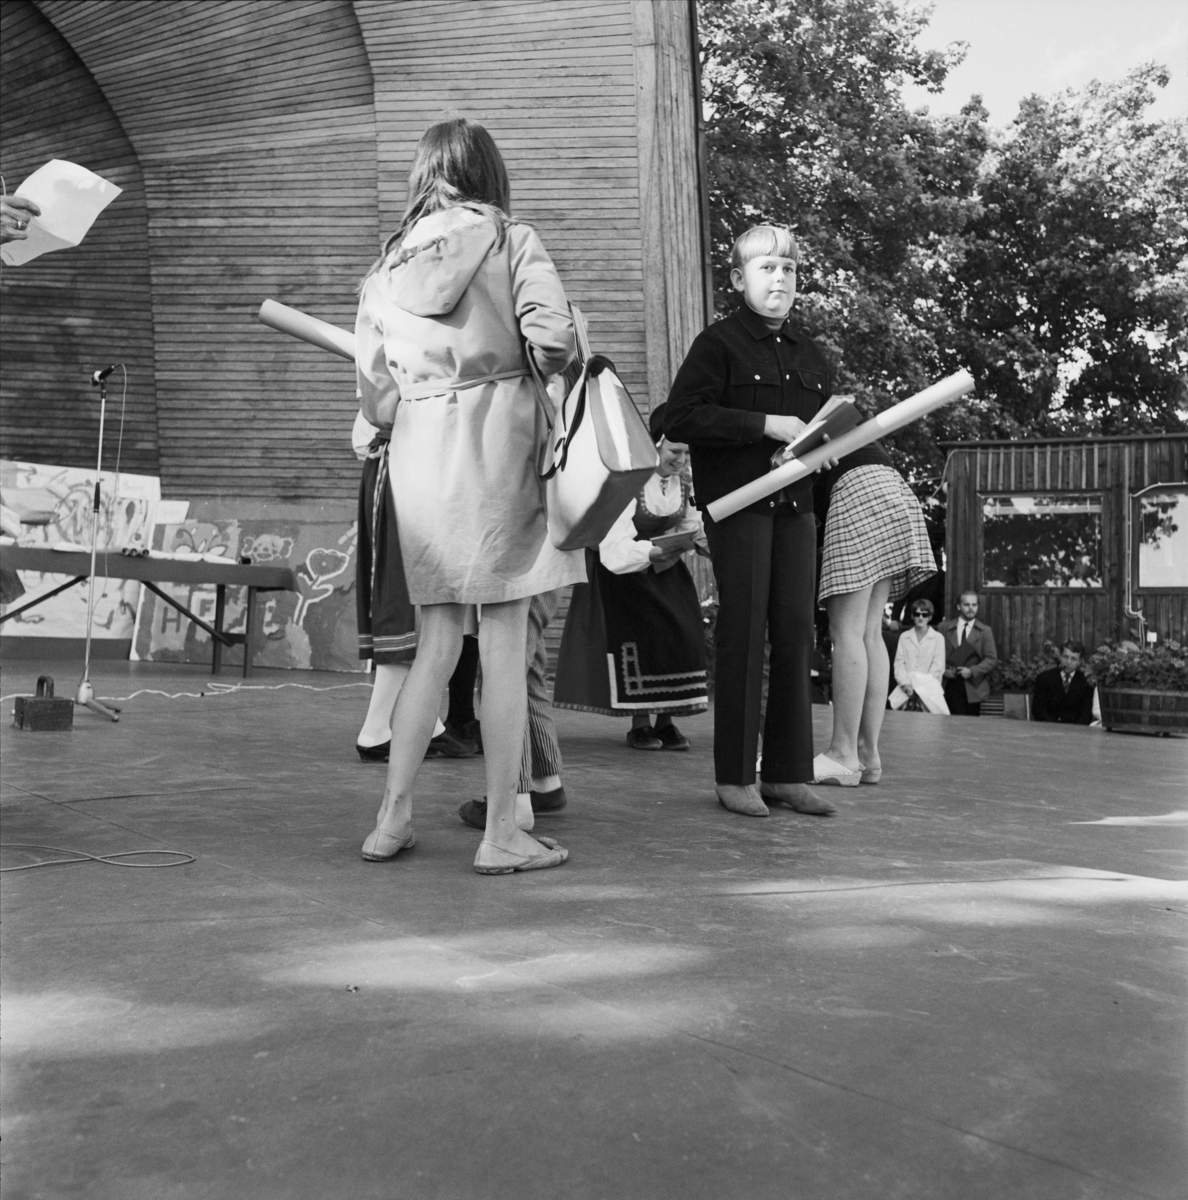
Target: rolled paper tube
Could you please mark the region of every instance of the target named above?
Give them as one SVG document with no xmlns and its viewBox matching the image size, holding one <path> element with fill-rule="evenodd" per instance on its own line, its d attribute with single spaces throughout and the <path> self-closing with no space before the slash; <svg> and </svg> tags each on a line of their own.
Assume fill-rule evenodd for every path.
<svg viewBox="0 0 1188 1200">
<path fill-rule="evenodd" d="M 260 307 L 258 319 L 264 324 L 354 362 L 356 358 L 356 345 L 354 333 L 267 298 Z"/>
<path fill-rule="evenodd" d="M 816 471 L 827 461 L 844 456 L 908 424 L 972 391 L 975 385 L 972 376 L 967 371 L 959 371 L 884 411 L 826 443 L 730 493 L 708 504 L 706 510 L 714 521 L 720 521 Z"/>
</svg>

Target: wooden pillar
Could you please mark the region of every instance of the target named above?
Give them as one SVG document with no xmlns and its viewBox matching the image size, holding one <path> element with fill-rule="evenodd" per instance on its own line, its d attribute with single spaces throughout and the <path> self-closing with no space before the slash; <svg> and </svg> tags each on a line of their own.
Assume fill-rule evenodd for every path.
<svg viewBox="0 0 1188 1200">
<path fill-rule="evenodd" d="M 707 321 L 697 123 L 697 89 L 691 0 L 632 0 L 634 34 L 644 307 L 647 356 L 647 408 L 653 408 L 665 400 L 673 378 L 691 342 Z"/>
</svg>

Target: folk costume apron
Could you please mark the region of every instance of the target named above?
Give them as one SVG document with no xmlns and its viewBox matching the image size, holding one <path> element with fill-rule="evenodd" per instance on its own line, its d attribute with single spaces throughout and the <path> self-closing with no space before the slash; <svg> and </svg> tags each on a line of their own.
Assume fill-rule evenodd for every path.
<svg viewBox="0 0 1188 1200">
<path fill-rule="evenodd" d="M 696 587 L 683 560 L 659 573 L 653 568 L 618 575 L 603 567 L 597 550 L 587 550 L 588 583 L 575 585 L 559 653 L 554 699 L 555 707 L 626 716 L 644 712 L 663 712 L 677 715 L 704 712 L 708 706 L 704 628 Z M 672 531 L 683 521 L 688 507 L 688 488 L 682 483 L 682 502 L 676 512 L 661 516 L 647 510 L 643 489 L 635 503 L 636 540 L 646 541 Z"/>
</svg>

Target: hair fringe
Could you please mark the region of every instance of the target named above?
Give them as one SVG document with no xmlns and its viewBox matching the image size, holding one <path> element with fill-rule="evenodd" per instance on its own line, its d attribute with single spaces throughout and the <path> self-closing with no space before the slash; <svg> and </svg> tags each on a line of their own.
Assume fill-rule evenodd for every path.
<svg viewBox="0 0 1188 1200">
<path fill-rule="evenodd" d="M 790 258 L 799 264 L 801 256 L 800 247 L 794 232 L 788 225 L 760 224 L 749 228 L 736 239 L 731 250 L 731 268 L 741 270 L 746 262 L 762 255 L 777 255 Z"/>
</svg>

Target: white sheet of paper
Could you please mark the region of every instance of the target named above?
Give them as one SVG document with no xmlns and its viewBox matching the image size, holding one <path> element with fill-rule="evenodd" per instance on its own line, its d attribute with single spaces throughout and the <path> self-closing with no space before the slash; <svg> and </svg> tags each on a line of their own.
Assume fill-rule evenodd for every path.
<svg viewBox="0 0 1188 1200">
<path fill-rule="evenodd" d="M 30 220 L 27 239 L 6 243 L 0 250 L 0 257 L 6 265 L 21 265 L 45 253 L 78 245 L 101 212 L 122 193 L 122 189 L 85 168 L 68 161 L 53 159 L 26 178 L 14 194 L 33 200 L 41 208 L 41 215 Z"/>
<path fill-rule="evenodd" d="M 189 500 L 160 500 L 157 504 L 155 519 L 156 525 L 173 524 L 179 524 L 186 520 L 190 504 Z"/>
</svg>

